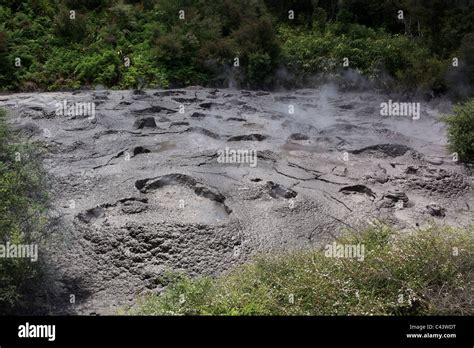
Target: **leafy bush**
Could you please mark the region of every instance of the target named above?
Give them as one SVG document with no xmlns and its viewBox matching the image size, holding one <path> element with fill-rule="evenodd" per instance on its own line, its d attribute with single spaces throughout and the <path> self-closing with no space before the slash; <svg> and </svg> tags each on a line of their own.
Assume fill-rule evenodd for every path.
<svg viewBox="0 0 474 348">
<path fill-rule="evenodd" d="M 230 39 L 234 48 L 234 55 L 239 57 L 241 66 L 244 72 L 244 80 L 241 81 L 244 86 L 255 87 L 261 87 L 265 79 L 271 78 L 273 72 L 277 64 L 277 60 L 279 56 L 279 48 L 271 21 L 267 18 L 264 17 L 260 18 L 255 18 L 251 21 L 243 21 L 240 27 L 230 35 Z"/>
<path fill-rule="evenodd" d="M 30 244 L 35 242 L 41 234 L 45 221 L 45 216 L 47 197 L 44 190 L 45 184 L 40 164 L 37 160 L 39 154 L 32 148 L 27 146 L 13 145 L 10 131 L 6 123 L 4 111 L 0 109 L 0 244 Z M 22 309 L 29 300 L 25 298 L 26 289 L 30 289 L 37 278 L 39 269 L 37 263 L 25 258 L 0 258 L 0 313 L 7 314 Z"/>
<path fill-rule="evenodd" d="M 285 254 L 260 256 L 253 262 L 240 266 L 217 278 L 206 277 L 194 279 L 179 275 L 160 296 L 153 295 L 143 298 L 131 314 L 154 315 L 403 315 L 474 314 L 470 301 L 469 283 L 472 279 L 474 243 L 473 228 L 466 230 L 440 226 L 433 226 L 425 229 L 399 234 L 383 224 L 368 229 L 358 236 L 346 236 L 337 241 L 343 244 L 361 244 L 365 246 L 365 254 L 363 262 L 353 258 L 342 258 L 326 257 L 323 251 L 296 251 Z"/>
<path fill-rule="evenodd" d="M 67 39 L 64 41 L 71 41 L 79 42 L 86 37 L 88 32 L 87 27 L 87 20 L 85 15 L 75 10 L 76 12 L 75 19 L 70 19 L 70 12 L 72 9 L 63 8 L 54 19 L 54 26 L 56 35 L 61 39 Z"/>
<path fill-rule="evenodd" d="M 128 68 L 123 65 L 122 70 L 121 87 L 126 88 L 131 86 L 135 88 L 145 87 L 145 84 L 150 87 L 161 88 L 167 88 L 169 84 L 166 72 L 162 69 L 153 66 L 151 59 L 147 59 L 146 53 L 141 54 L 137 54 L 130 57 L 131 64 Z"/>
<path fill-rule="evenodd" d="M 49 58 L 43 65 L 35 66 L 37 69 L 31 69 L 25 76 L 25 80 L 35 81 L 40 88 L 48 90 L 54 90 L 72 88 L 79 88 L 81 83 L 74 75 L 75 73 L 76 66 L 82 61 L 83 55 L 79 50 L 74 50 L 70 48 L 53 48 L 50 52 Z"/>
<path fill-rule="evenodd" d="M 101 53 L 92 54 L 85 57 L 79 62 L 75 69 L 74 73 L 79 81 L 85 84 L 103 84 L 109 86 L 116 84 L 119 80 L 119 65 L 123 64 L 120 59 L 117 53 L 112 50 L 106 50 Z"/>
<path fill-rule="evenodd" d="M 272 73 L 276 66 L 279 51 L 271 20 L 269 19 L 264 2 L 260 0 L 246 0 L 238 2 L 227 0 L 226 1 L 195 4 L 191 7 L 188 1 L 164 1 L 159 4 L 159 12 L 166 16 L 163 21 L 168 23 L 168 27 L 158 34 L 154 42 L 157 60 L 166 66 L 171 78 L 184 84 L 205 82 L 231 67 L 235 58 L 239 58 L 241 72 L 236 74 L 239 78 L 239 83 L 248 86 L 260 86 Z M 186 21 L 178 18 L 178 10 L 184 10 Z"/>
<path fill-rule="evenodd" d="M 14 62 L 9 54 L 8 50 L 7 37 L 5 33 L 0 31 L 0 85 L 10 88 L 14 82 L 13 72 L 14 72 L 13 65 L 14 67 Z"/>
<path fill-rule="evenodd" d="M 438 91 L 444 88 L 443 74 L 444 76 L 443 62 L 431 57 L 429 51 L 407 37 L 400 35 L 392 35 L 380 30 L 374 30 L 357 24 L 349 25 L 336 23 L 331 25 L 327 25 L 324 30 L 315 29 L 309 31 L 283 26 L 279 28 L 279 37 L 282 44 L 282 58 L 285 64 L 290 70 L 302 78 L 319 74 L 335 74 L 343 69 L 343 58 L 349 58 L 349 67 L 358 71 L 374 81 L 382 77 L 385 72 L 397 79 L 400 86 L 406 89 L 417 88 L 427 91 L 433 90 Z M 389 88 L 397 87 L 393 85 Z"/>
<path fill-rule="evenodd" d="M 250 53 L 248 56 L 247 77 L 251 85 L 256 86 L 262 86 L 266 78 L 270 77 L 273 70 L 272 60 L 268 53 L 256 52 L 258 53 Z"/>
<path fill-rule="evenodd" d="M 474 84 L 474 32 L 469 34 L 465 35 L 461 43 L 460 49 L 459 49 L 462 61 L 464 65 L 465 74 L 467 79 L 470 83 L 471 89 Z"/>
<path fill-rule="evenodd" d="M 474 162 L 474 98 L 462 105 L 456 105 L 453 109 L 453 115 L 448 115 L 443 118 L 447 125 L 448 138 L 450 149 L 455 152 L 457 152 L 460 159 L 466 162 Z"/>
<path fill-rule="evenodd" d="M 109 15 L 110 13 L 112 23 L 116 24 L 118 30 L 122 30 L 126 29 L 128 30 L 132 30 L 136 29 L 137 24 L 135 19 L 133 6 L 120 2 L 109 8 Z"/>
<path fill-rule="evenodd" d="M 203 83 L 207 77 L 204 68 L 196 63 L 197 54 L 200 44 L 199 39 L 191 32 L 184 36 L 179 29 L 175 28 L 172 32 L 162 35 L 155 40 L 156 50 L 156 58 L 162 65 L 167 67 L 170 79 L 174 84 L 183 85 Z"/>
</svg>

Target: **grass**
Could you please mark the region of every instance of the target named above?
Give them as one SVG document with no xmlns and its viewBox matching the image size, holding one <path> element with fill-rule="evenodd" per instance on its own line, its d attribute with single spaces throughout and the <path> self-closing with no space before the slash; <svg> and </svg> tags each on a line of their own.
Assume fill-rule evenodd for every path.
<svg viewBox="0 0 474 348">
<path fill-rule="evenodd" d="M 295 251 L 284 254 L 261 255 L 251 262 L 233 269 L 217 278 L 205 277 L 193 279 L 177 274 L 171 274 L 170 283 L 161 295 L 150 295 L 140 298 L 136 307 L 128 312 L 137 315 L 441 315 L 445 314 L 460 315 L 474 315 L 472 303 L 472 280 L 474 241 L 474 228 L 464 229 L 435 225 L 422 230 L 400 233 L 385 225 L 378 225 L 369 228 L 359 235 L 340 238 L 337 242 L 344 244 L 362 244 L 365 248 L 364 259 L 326 257 L 324 251 Z"/>
</svg>

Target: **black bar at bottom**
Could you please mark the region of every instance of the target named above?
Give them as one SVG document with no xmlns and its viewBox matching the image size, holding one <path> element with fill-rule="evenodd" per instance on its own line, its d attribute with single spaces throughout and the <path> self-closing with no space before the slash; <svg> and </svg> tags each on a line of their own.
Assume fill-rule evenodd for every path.
<svg viewBox="0 0 474 348">
<path fill-rule="evenodd" d="M 281 344 L 293 346 L 297 344 L 338 345 L 365 345 L 370 344 L 424 346 L 432 346 L 445 345 L 451 347 L 472 347 L 474 342 L 473 327 L 473 317 L 281 317 L 122 317 L 82 316 L 20 317 L 0 316 L 0 344 L 1 348 L 19 345 L 52 346 L 74 344 L 85 344 L 112 345 L 129 344 L 135 346 L 148 344 L 171 345 L 201 345 L 217 344 L 221 345 L 244 344 Z M 55 334 L 54 341 L 47 337 L 19 337 L 20 330 L 28 335 L 36 335 L 42 332 L 47 336 L 46 327 L 32 327 L 32 325 L 55 325 Z"/>
</svg>

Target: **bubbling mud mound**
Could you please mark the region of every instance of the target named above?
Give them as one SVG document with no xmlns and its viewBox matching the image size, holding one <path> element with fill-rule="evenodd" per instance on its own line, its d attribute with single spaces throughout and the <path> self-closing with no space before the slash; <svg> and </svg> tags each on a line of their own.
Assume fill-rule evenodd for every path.
<svg viewBox="0 0 474 348">
<path fill-rule="evenodd" d="M 260 252 L 322 247 L 344 229 L 363 226 L 375 219 L 387 220 L 401 228 L 422 225 L 431 219 L 455 225 L 465 225 L 471 221 L 473 200 L 471 179 L 462 166 L 452 161 L 445 149 L 445 135 L 437 107 L 422 103 L 420 119 L 380 117 L 380 104 L 389 98 L 370 92 L 340 92 L 328 85 L 320 88 L 278 93 L 193 87 L 167 91 L 78 91 L 71 93 L 16 94 L 0 97 L 0 105 L 10 110 L 13 124 L 23 135 L 48 149 L 44 163 L 49 175 L 52 204 L 50 234 L 40 250 L 40 256 L 51 266 L 48 311 L 55 313 L 111 314 L 131 304 L 140 293 L 161 291 L 166 285 L 168 271 L 181 271 L 193 275 L 216 275 Z M 66 100 L 69 104 L 95 102 L 95 115 L 57 115 L 55 105 Z M 70 294 L 76 294 L 76 305 L 68 302 Z"/>
</svg>

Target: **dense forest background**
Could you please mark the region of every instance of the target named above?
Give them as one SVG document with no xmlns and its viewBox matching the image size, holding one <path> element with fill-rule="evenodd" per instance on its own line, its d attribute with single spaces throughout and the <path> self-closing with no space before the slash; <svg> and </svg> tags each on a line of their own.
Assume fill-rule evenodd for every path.
<svg viewBox="0 0 474 348">
<path fill-rule="evenodd" d="M 51 0 L 0 0 L 0 89 L 6 91 L 62 90 L 93 87 L 99 85 L 111 88 L 177 87 L 194 84 L 221 87 L 264 88 L 293 87 L 311 84 L 328 77 L 338 77 L 371 81 L 384 88 L 423 93 L 428 96 L 450 93 L 461 98 L 472 96 L 474 77 L 474 2 L 450 0 L 231 0 L 206 1 L 202 0 Z"/>
</svg>

